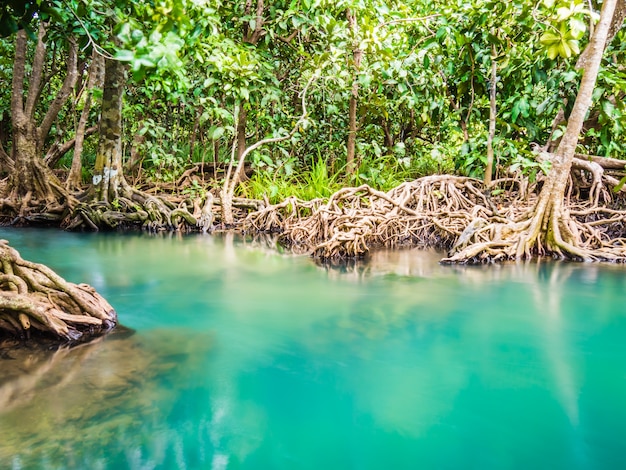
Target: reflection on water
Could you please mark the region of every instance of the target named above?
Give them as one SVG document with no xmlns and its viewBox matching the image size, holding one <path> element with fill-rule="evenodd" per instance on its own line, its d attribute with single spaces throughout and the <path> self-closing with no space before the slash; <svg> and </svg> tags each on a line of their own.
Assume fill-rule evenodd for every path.
<svg viewBox="0 0 626 470">
<path fill-rule="evenodd" d="M 622 266 L 538 263 L 477 267 L 439 266 L 437 253 L 410 250 L 372 253 L 370 261 L 338 269 L 318 267 L 306 258 L 277 254 L 265 243 L 204 236 L 91 235 L 30 231 L 1 231 L 26 258 L 49 264 L 69 280 L 94 284 L 118 310 L 121 322 L 137 331 L 133 334 L 119 333 L 73 349 L 42 352 L 23 350 L 0 354 L 0 468 L 204 469 L 212 468 L 620 468 L 626 423 L 626 351 L 623 300 L 626 272 Z"/>
</svg>

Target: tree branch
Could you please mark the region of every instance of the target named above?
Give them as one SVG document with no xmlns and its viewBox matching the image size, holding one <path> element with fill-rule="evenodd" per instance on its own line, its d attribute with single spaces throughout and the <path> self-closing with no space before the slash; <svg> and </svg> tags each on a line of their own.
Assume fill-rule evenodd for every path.
<svg viewBox="0 0 626 470">
<path fill-rule="evenodd" d="M 263 16 L 264 8 L 264 4 L 263 0 L 257 0 L 256 20 L 255 29 L 253 33 L 250 42 L 255 45 L 259 40 L 263 34 L 263 30 L 264 20 Z"/>
<path fill-rule="evenodd" d="M 588 155 L 576 153 L 574 157 L 580 160 L 591 161 L 599 164 L 602 168 L 606 169 L 617 170 L 626 170 L 626 160 L 622 160 L 608 157 L 597 156 L 593 155 Z"/>
<path fill-rule="evenodd" d="M 61 145 L 57 142 L 50 147 L 44 158 L 45 164 L 51 168 L 54 168 L 63 155 L 64 155 L 75 147 L 76 136 Z M 97 125 L 85 129 L 84 134 L 84 138 L 94 134 L 99 130 Z"/>
<path fill-rule="evenodd" d="M 67 65 L 67 74 L 62 86 L 49 108 L 40 126 L 37 131 L 39 139 L 42 142 L 48 134 L 52 125 L 69 96 L 76 82 L 78 76 L 77 65 L 78 47 L 74 38 L 69 39 L 69 51 Z"/>
<path fill-rule="evenodd" d="M 25 114 L 30 119 L 34 118 L 35 107 L 42 90 L 42 81 L 45 62 L 46 50 L 46 45 L 44 41 L 44 37 L 46 32 L 45 25 L 42 21 L 39 27 L 36 47 L 32 64 L 32 70 L 29 85 L 28 94 L 25 106 Z"/>
</svg>

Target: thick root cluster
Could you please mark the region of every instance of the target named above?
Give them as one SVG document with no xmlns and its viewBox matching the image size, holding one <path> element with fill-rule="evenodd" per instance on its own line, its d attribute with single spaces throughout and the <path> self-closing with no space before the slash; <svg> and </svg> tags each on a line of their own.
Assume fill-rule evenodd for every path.
<svg viewBox="0 0 626 470">
<path fill-rule="evenodd" d="M 42 160 L 34 159 L 23 162 L 19 169 L 14 169 L 9 177 L 0 182 L 0 221 L 14 225 L 58 225 L 77 202 L 73 197 L 62 185 L 52 170 L 45 166 Z"/>
<path fill-rule="evenodd" d="M 17 251 L 9 246 L 7 240 L 0 240 L 0 259 L 2 263 L 0 278 L 0 330 L 18 336 L 28 338 L 33 330 L 49 334 L 59 339 L 71 341 L 79 340 L 84 336 L 92 336 L 101 334 L 113 328 L 117 322 L 116 312 L 93 288 L 85 284 L 74 284 L 66 281 L 46 266 L 23 260 Z"/>
<path fill-rule="evenodd" d="M 576 159 L 572 168 L 565 198 L 556 183 L 557 177 L 553 174 L 545 178 L 542 190 L 537 199 L 532 204 L 515 198 L 510 199 L 511 210 L 505 220 L 493 218 L 482 221 L 476 221 L 466 229 L 466 237 L 461 237 L 444 261 L 451 263 L 483 263 L 504 260 L 516 260 L 547 256 L 559 259 L 567 259 L 579 261 L 601 261 L 626 262 L 625 198 L 623 187 L 614 191 L 609 188 L 620 188 L 619 180 L 604 171 L 616 167 L 619 161 L 611 159 L 598 159 L 605 167 L 596 162 Z"/>
<path fill-rule="evenodd" d="M 366 254 L 371 247 L 432 246 L 443 248 L 450 248 L 473 221 L 502 217 L 494 203 L 480 190 L 481 182 L 471 178 L 445 175 L 441 176 L 431 176 L 405 183 L 385 193 L 365 185 L 354 188 L 345 188 L 332 195 L 328 201 L 316 200 L 308 202 L 290 198 L 281 203 L 250 214 L 243 222 L 244 231 L 269 231 L 280 232 L 281 243 L 299 252 L 311 252 L 315 258 L 328 260 L 360 257 Z"/>
<path fill-rule="evenodd" d="M 528 259 L 537 256 L 549 256 L 554 258 L 581 261 L 601 261 L 626 262 L 626 211 L 600 207 L 588 203 L 577 205 L 573 210 L 563 209 L 554 212 L 546 211 L 533 212 L 532 208 L 526 208 L 526 214 L 514 220 L 504 221 L 483 221 L 462 244 L 458 244 L 443 261 L 449 263 L 483 263 L 508 260 Z"/>
<path fill-rule="evenodd" d="M 483 263 L 546 256 L 587 261 L 626 261 L 626 215 L 623 192 L 616 196 L 598 183 L 601 174 L 590 174 L 574 187 L 578 193 L 575 205 L 569 205 L 548 191 L 538 197 L 523 179 L 505 179 L 494 182 L 487 192 L 481 181 L 471 178 L 445 175 L 427 177 L 403 184 L 386 193 L 375 190 L 366 185 L 355 188 L 344 188 L 333 195 L 327 200 L 303 201 L 293 198 L 250 214 L 243 222 L 244 232 L 277 232 L 281 243 L 297 252 L 307 252 L 319 260 L 337 260 L 362 257 L 375 247 L 422 246 L 448 250 L 448 256 L 442 262 L 455 263 Z M 609 206 L 599 206 L 600 201 Z"/>
<path fill-rule="evenodd" d="M 194 198 L 170 199 L 152 195 L 132 189 L 128 194 L 121 196 L 111 203 L 103 202 L 85 202 L 78 205 L 75 210 L 71 219 L 65 224 L 65 228 L 72 230 L 85 227 L 91 230 L 107 230 L 136 227 L 151 232 L 166 231 L 200 231 L 207 232 L 212 230 L 215 217 L 213 207 L 214 199 L 212 194 L 208 192 L 202 197 Z"/>
</svg>

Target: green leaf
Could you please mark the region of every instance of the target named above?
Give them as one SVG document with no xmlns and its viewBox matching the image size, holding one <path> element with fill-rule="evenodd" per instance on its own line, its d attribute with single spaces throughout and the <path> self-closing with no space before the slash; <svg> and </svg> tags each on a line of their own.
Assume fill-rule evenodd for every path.
<svg viewBox="0 0 626 470">
<path fill-rule="evenodd" d="M 225 131 L 224 127 L 218 126 L 214 126 L 209 129 L 207 135 L 210 140 L 218 140 L 223 135 Z"/>
<path fill-rule="evenodd" d="M 608 116 L 612 116 L 614 112 L 615 108 L 614 104 L 612 103 L 608 100 L 604 100 L 601 104 L 601 107 L 604 113 Z"/>
<path fill-rule="evenodd" d="M 561 36 L 556 34 L 552 32 L 545 32 L 540 38 L 540 43 L 546 47 L 548 47 L 548 48 L 556 43 L 556 44 L 560 43 L 561 39 Z"/>
<path fill-rule="evenodd" d="M 513 123 L 516 123 L 518 117 L 520 113 L 519 102 L 518 100 L 513 106 L 511 113 L 511 119 Z"/>
<path fill-rule="evenodd" d="M 135 59 L 135 55 L 133 51 L 127 50 L 125 50 L 121 49 L 123 50 L 118 50 L 115 55 L 115 59 L 116 59 L 123 62 L 131 62 Z"/>
</svg>

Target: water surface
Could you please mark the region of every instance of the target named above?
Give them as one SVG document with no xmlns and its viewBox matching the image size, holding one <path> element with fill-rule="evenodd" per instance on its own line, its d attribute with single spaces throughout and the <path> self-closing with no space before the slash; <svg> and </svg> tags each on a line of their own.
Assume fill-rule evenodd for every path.
<svg viewBox="0 0 626 470">
<path fill-rule="evenodd" d="M 47 264 L 70 281 L 91 283 L 117 309 L 121 323 L 135 330 L 134 335 L 122 332 L 81 347 L 47 352 L 12 352 L 0 359 L 0 469 L 249 469 L 533 468 L 622 469 L 626 461 L 626 271 L 622 266 L 540 263 L 484 267 L 439 266 L 436 254 L 412 251 L 375 254 L 372 264 L 325 270 L 306 258 L 278 254 L 261 244 L 210 236 L 162 236 L 64 233 L 54 231 L 1 229 L 0 233 L 29 260 Z"/>
</svg>

